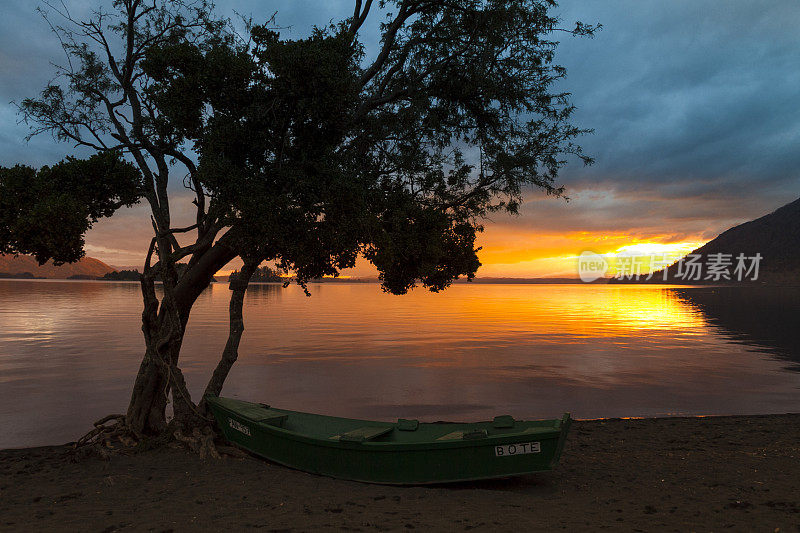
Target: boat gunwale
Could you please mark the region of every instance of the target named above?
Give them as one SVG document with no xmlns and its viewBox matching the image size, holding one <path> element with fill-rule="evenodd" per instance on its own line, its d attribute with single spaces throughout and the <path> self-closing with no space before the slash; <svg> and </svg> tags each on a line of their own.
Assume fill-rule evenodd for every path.
<svg viewBox="0 0 800 533">
<path fill-rule="evenodd" d="M 315 437 L 263 422 L 255 421 L 212 400 L 210 402 L 214 407 L 250 424 L 254 424 L 277 437 L 303 442 L 309 444 L 341 449 L 381 452 L 436 450 L 459 448 L 477 448 L 524 442 L 548 440 L 564 440 L 568 426 L 564 421 L 568 415 L 561 419 L 544 419 L 544 420 L 561 423 L 559 427 L 546 432 L 528 433 L 512 433 L 497 435 L 492 435 L 478 439 L 458 439 L 438 441 L 439 440 L 415 442 L 345 441 Z M 382 424 L 395 427 L 395 423 L 333 417 L 327 417 L 351 421 L 362 421 L 367 423 Z M 303 414 L 311 414 L 272 408 L 276 411 L 291 415 L 292 413 Z M 451 423 L 446 424 L 469 426 L 471 423 Z"/>
</svg>

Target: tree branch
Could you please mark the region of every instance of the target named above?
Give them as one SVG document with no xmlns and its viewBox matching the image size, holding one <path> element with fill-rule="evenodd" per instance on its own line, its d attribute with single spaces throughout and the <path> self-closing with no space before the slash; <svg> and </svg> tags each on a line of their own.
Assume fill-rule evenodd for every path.
<svg viewBox="0 0 800 533">
<path fill-rule="evenodd" d="M 372 6 L 373 0 L 367 0 L 362 12 L 362 0 L 356 0 L 355 4 L 354 13 L 350 27 L 350 31 L 354 36 L 365 22 Z"/>
<path fill-rule="evenodd" d="M 421 2 L 415 6 L 411 0 L 403 0 L 400 7 L 398 14 L 390 24 L 384 36 L 384 43 L 378 56 L 371 66 L 363 73 L 360 79 L 361 86 L 366 86 L 384 66 L 394 46 L 398 32 L 409 18 L 418 12 L 416 8 L 421 7 Z"/>
</svg>

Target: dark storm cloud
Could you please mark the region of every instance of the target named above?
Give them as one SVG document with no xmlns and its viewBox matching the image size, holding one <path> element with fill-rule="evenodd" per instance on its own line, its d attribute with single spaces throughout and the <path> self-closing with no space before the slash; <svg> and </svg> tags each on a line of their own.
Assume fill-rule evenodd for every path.
<svg viewBox="0 0 800 533">
<path fill-rule="evenodd" d="M 777 195 L 788 201 L 800 195 L 800 97 L 800 31 L 800 4 L 794 1 L 729 2 L 702 0 L 660 2 L 627 0 L 610 2 L 564 2 L 562 6 L 564 20 L 602 21 L 604 28 L 593 40 L 563 39 L 559 58 L 570 71 L 565 87 L 574 93 L 574 102 L 579 108 L 575 118 L 582 126 L 595 128 L 596 133 L 582 141 L 587 151 L 598 159 L 594 168 L 568 171 L 565 180 L 578 188 L 590 183 L 631 191 L 660 189 L 668 196 L 698 197 L 709 195 L 753 194 L 773 200 Z"/>
<path fill-rule="evenodd" d="M 69 154 L 74 155 L 87 154 L 82 150 L 77 150 L 66 144 L 58 143 L 48 135 L 37 136 L 29 142 L 25 142 L 25 137 L 30 131 L 27 125 L 21 124 L 14 102 L 19 103 L 25 98 L 35 96 L 54 77 L 54 69 L 50 63 L 62 63 L 65 57 L 58 40 L 52 33 L 44 19 L 36 10 L 38 3 L 34 2 L 4 2 L 0 16 L 0 165 L 7 166 L 22 163 L 38 166 L 55 162 Z M 86 0 L 67 2 L 73 14 L 79 16 L 86 14 L 93 3 Z"/>
</svg>

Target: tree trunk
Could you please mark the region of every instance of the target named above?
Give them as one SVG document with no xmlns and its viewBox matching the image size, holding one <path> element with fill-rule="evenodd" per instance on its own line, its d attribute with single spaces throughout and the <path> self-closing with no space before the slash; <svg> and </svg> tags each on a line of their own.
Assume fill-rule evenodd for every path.
<svg viewBox="0 0 800 533">
<path fill-rule="evenodd" d="M 238 358 L 238 350 L 241 338 L 244 331 L 243 310 L 244 297 L 251 278 L 258 266 L 259 261 L 245 261 L 240 273 L 229 285 L 232 292 L 229 307 L 229 336 L 221 358 L 216 367 L 213 374 L 208 383 L 200 404 L 201 413 L 207 414 L 205 397 L 209 395 L 218 396 L 222 390 L 225 381 L 233 365 Z"/>
<path fill-rule="evenodd" d="M 142 317 L 142 329 L 145 340 L 146 350 L 135 381 L 126 417 L 126 425 L 135 433 L 141 436 L 159 435 L 167 427 L 166 408 L 169 393 L 172 392 L 174 417 L 178 423 L 187 427 L 199 422 L 200 412 L 191 401 L 183 376 L 178 366 L 179 357 L 184 333 L 192 306 L 201 293 L 208 287 L 215 273 L 237 255 L 228 244 L 230 237 L 226 234 L 182 275 L 179 281 L 159 303 L 156 297 L 152 276 L 143 276 L 141 283 L 144 306 Z"/>
<path fill-rule="evenodd" d="M 160 365 L 156 363 L 150 349 L 147 349 L 135 381 L 133 390 L 126 416 L 126 424 L 133 432 L 140 436 L 150 436 L 160 434 L 166 427 L 167 381 L 160 370 Z"/>
</svg>

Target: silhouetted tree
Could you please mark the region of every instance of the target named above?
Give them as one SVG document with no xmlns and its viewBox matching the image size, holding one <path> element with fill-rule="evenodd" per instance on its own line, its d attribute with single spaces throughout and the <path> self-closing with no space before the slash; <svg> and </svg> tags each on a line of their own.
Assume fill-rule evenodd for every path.
<svg viewBox="0 0 800 533">
<path fill-rule="evenodd" d="M 104 166 L 71 194 L 72 186 L 59 189 L 67 196 L 63 206 L 45 203 L 46 221 L 51 209 L 75 219 L 64 239 L 57 231 L 44 244 L 16 228 L 37 228 L 36 200 L 3 224 L 2 249 L 71 262 L 82 255 L 82 235 L 93 220 L 129 203 L 132 186 L 151 208 L 154 235 L 142 270 L 143 330 L 147 347 L 124 423 L 138 437 L 164 431 L 167 394 L 172 393 L 176 425 L 193 426 L 203 423 L 204 407 L 191 401 L 179 364 L 180 349 L 192 306 L 217 270 L 238 256 L 245 263 L 232 286 L 229 341 L 205 393 L 218 394 L 236 357 L 243 328 L 242 303 L 248 283 L 259 264 L 267 259 L 301 283 L 353 266 L 359 253 L 377 267 L 384 290 L 400 294 L 419 284 L 438 292 L 461 275 L 471 279 L 480 265 L 474 241 L 483 217 L 496 210 L 516 212 L 526 187 L 535 186 L 557 197 L 564 192 L 555 180 L 568 155 L 591 162 L 572 141 L 583 132 L 569 121 L 573 110 L 566 93 L 552 89 L 566 72 L 553 62 L 559 21 L 549 12 L 557 4 L 549 0 L 398 0 L 382 2 L 355 0 L 351 18 L 313 30 L 306 39 L 284 39 L 270 24 L 250 26 L 246 41 L 231 33 L 224 21 L 214 20 L 206 2 L 116 0 L 114 12 L 98 11 L 85 22 L 55 8 L 63 23 L 53 24 L 71 61 L 59 73 L 64 81 L 21 103 L 22 115 L 40 131 L 95 150 Z M 172 227 L 169 182 L 174 162 L 183 167 L 185 185 L 193 192 L 197 220 L 189 228 Z M 367 54 L 359 35 L 369 16 L 385 17 L 379 48 Z M 568 34 L 590 35 L 596 28 L 578 23 Z M 165 289 L 159 302 L 153 285 L 158 274 Z M 11 177 L 16 167 L 1 178 L 8 188 L 17 190 Z M 193 236 L 192 244 L 180 245 L 175 235 Z M 71 160 L 63 164 L 75 168 L 87 162 Z M 189 258 L 182 271 L 177 262 Z"/>
<path fill-rule="evenodd" d="M 33 254 L 41 264 L 52 258 L 56 265 L 79 260 L 84 254 L 84 235 L 100 218 L 110 216 L 120 207 L 133 205 L 139 201 L 141 186 L 141 175 L 133 164 L 121 160 L 119 151 L 105 151 L 86 160 L 69 158 L 51 167 L 46 166 L 38 170 L 22 165 L 9 168 L 0 167 L 0 254 Z"/>
<path fill-rule="evenodd" d="M 98 279 L 105 281 L 141 281 L 141 273 L 138 272 L 138 270 L 122 270 L 120 271 L 115 271 L 107 273 Z"/>
<path fill-rule="evenodd" d="M 286 280 L 281 276 L 279 271 L 273 269 L 268 266 L 263 266 L 254 271 L 250 278 L 250 282 L 282 282 Z M 241 276 L 241 272 L 235 269 L 229 276 L 229 283 L 235 283 Z"/>
</svg>

